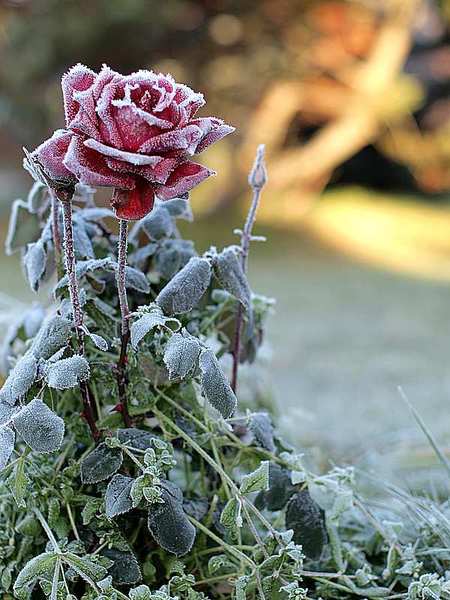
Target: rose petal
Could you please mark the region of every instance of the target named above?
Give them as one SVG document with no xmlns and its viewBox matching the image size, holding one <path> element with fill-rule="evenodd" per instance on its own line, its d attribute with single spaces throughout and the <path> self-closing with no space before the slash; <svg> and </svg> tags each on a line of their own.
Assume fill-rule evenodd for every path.
<svg viewBox="0 0 450 600">
<path fill-rule="evenodd" d="M 34 150 L 31 157 L 39 162 L 50 179 L 55 180 L 75 180 L 73 173 L 65 166 L 64 159 L 74 133 L 61 129 L 55 131 L 52 137 L 47 140 Z"/>
<path fill-rule="evenodd" d="M 154 189 L 149 183 L 142 179 L 136 179 L 136 187 L 132 190 L 115 189 L 112 197 L 111 204 L 115 212 L 117 218 L 128 220 L 139 220 L 148 214 L 153 208 L 155 197 Z"/>
<path fill-rule="evenodd" d="M 156 192 L 159 199 L 164 200 L 168 200 L 182 195 L 189 191 L 210 176 L 215 174 L 215 172 L 199 164 L 189 161 L 178 166 L 171 174 L 164 185 L 157 187 Z"/>
<path fill-rule="evenodd" d="M 213 117 L 207 117 L 193 120 L 189 123 L 198 125 L 203 132 L 203 136 L 200 140 L 196 148 L 195 153 L 199 153 L 206 149 L 210 145 L 216 142 L 231 133 L 235 131 L 235 128 L 226 124 L 220 119 Z"/>
<path fill-rule="evenodd" d="M 81 137 L 74 135 L 70 143 L 64 160 L 64 164 L 78 179 L 82 183 L 95 186 L 118 187 L 128 189 L 132 189 L 135 184 L 134 178 L 126 175 L 120 175 L 110 169 L 107 165 L 104 156 L 93 150 L 85 146 Z"/>
<path fill-rule="evenodd" d="M 79 103 L 74 97 L 74 93 L 78 91 L 84 91 L 91 87 L 96 76 L 95 72 L 80 63 L 70 69 L 62 78 L 61 83 L 63 94 L 66 125 L 69 126 L 69 124 L 75 117 L 79 108 Z"/>
<path fill-rule="evenodd" d="M 96 110 L 99 120 L 99 125 L 102 141 L 120 149 L 124 149 L 125 147 L 115 119 L 114 111 L 118 110 L 114 108 L 111 103 L 114 99 L 117 93 L 119 83 L 121 76 L 112 75 L 114 72 L 105 69 L 99 74 L 95 92 L 99 94 L 96 103 Z M 102 88 L 101 76 L 105 83 Z"/>
<path fill-rule="evenodd" d="M 108 166 L 115 171 L 126 173 L 132 173 L 140 176 L 153 183 L 165 184 L 170 174 L 180 162 L 180 158 L 166 158 L 158 157 L 162 160 L 154 166 L 146 166 L 140 167 L 132 165 L 129 163 L 110 158 L 106 159 Z"/>
<path fill-rule="evenodd" d="M 118 149 L 104 144 L 92 139 L 88 139 L 84 141 L 84 145 L 102 154 L 107 157 L 114 158 L 118 160 L 130 163 L 135 166 L 155 165 L 162 161 L 162 157 L 158 156 L 151 156 L 133 153 Z"/>
<path fill-rule="evenodd" d="M 192 154 L 195 150 L 195 148 L 202 136 L 202 130 L 196 125 L 187 125 L 187 126 L 157 135 L 149 139 L 141 145 L 138 151 L 142 153 L 161 153 L 166 151 L 179 150 L 185 150 L 187 154 Z"/>
<path fill-rule="evenodd" d="M 186 85 L 182 84 L 177 84 L 176 95 L 175 93 L 174 101 L 178 106 L 180 113 L 180 119 L 179 126 L 185 125 L 205 103 L 205 100 L 203 94 L 194 92 L 193 90 Z"/>
</svg>

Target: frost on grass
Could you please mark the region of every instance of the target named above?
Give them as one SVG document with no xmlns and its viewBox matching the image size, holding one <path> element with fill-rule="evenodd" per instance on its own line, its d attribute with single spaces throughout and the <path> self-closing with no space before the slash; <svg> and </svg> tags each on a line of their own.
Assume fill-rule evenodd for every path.
<svg viewBox="0 0 450 600">
<path fill-rule="evenodd" d="M 24 397 L 35 381 L 37 373 L 37 358 L 30 352 L 28 352 L 19 360 L 9 375 L 0 392 L 0 401 L 8 404 L 13 405 L 21 398 Z"/>
<path fill-rule="evenodd" d="M 130 511 L 133 507 L 132 500 L 130 494 L 134 479 L 120 474 L 116 474 L 109 483 L 106 490 L 105 503 L 107 517 L 111 519 L 116 516 Z"/>
<path fill-rule="evenodd" d="M 201 372 L 201 384 L 202 392 L 208 401 L 215 409 L 219 411 L 224 418 L 230 417 L 236 409 L 237 403 L 236 397 L 229 383 L 222 370 L 214 353 L 208 349 L 201 351 L 199 364 Z"/>
<path fill-rule="evenodd" d="M 173 278 L 163 289 L 159 294 L 156 300 L 166 314 L 171 315 L 185 313 L 193 309 L 198 303 L 206 291 L 209 285 L 211 277 L 211 267 L 209 261 L 204 258 L 192 257 L 189 261 Z"/>
<path fill-rule="evenodd" d="M 191 372 L 192 372 L 197 365 L 201 349 L 200 343 L 196 337 L 190 335 L 186 331 L 172 335 L 166 346 L 163 360 L 169 372 L 169 379 L 179 378 L 183 379 Z"/>
<path fill-rule="evenodd" d="M 84 458 L 81 464 L 81 478 L 83 483 L 97 483 L 107 479 L 117 471 L 122 464 L 123 459 L 123 455 L 121 450 L 117 448 L 110 448 L 104 443 L 102 443 Z"/>
<path fill-rule="evenodd" d="M 163 503 L 156 503 L 151 505 L 148 515 L 148 525 L 149 529 L 156 541 L 163 549 L 176 555 L 181 556 L 189 552 L 195 540 L 196 532 L 194 527 L 188 519 L 183 507 L 183 496 L 181 490 L 176 486 L 166 481 L 161 489 Z"/>
<path fill-rule="evenodd" d="M 47 407 L 48 406 L 41 400 L 36 398 L 25 406 L 14 416 L 13 421 L 16 431 L 33 450 L 46 453 L 55 451 L 59 449 L 62 443 L 64 435 L 64 421 Z"/>
<path fill-rule="evenodd" d="M 162 313 L 161 308 L 156 305 L 154 305 L 149 308 L 148 312 L 143 313 L 131 326 L 130 330 L 131 338 L 131 344 L 135 350 L 139 344 L 148 333 L 157 327 L 165 327 L 176 331 L 181 326 L 178 320 L 166 316 Z"/>
<path fill-rule="evenodd" d="M 71 324 L 69 320 L 58 315 L 54 315 L 47 318 L 43 323 L 31 346 L 31 351 L 36 357 L 46 360 L 67 344 L 71 334 Z"/>
<path fill-rule="evenodd" d="M 14 431 L 10 427 L 6 426 L 0 426 L 0 472 L 6 466 L 9 460 L 14 449 L 15 437 Z"/>
<path fill-rule="evenodd" d="M 85 358 L 79 355 L 74 355 L 74 356 L 56 361 L 48 366 L 46 372 L 46 379 L 47 383 L 50 387 L 62 390 L 75 387 L 81 382 L 88 381 L 90 374 L 89 364 Z"/>
<path fill-rule="evenodd" d="M 293 539 L 295 543 L 301 544 L 303 551 L 307 557 L 316 560 L 320 558 L 323 548 L 327 542 L 327 535 L 323 512 L 315 501 L 311 497 L 308 490 L 303 490 L 296 493 L 290 500 L 287 506 L 286 513 L 286 528 L 294 531 Z"/>
</svg>

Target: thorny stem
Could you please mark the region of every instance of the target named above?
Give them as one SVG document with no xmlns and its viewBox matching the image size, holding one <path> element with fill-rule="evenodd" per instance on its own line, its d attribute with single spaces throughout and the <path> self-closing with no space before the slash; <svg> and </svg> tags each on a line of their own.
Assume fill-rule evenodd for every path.
<svg viewBox="0 0 450 600">
<path fill-rule="evenodd" d="M 121 412 L 124 423 L 126 427 L 132 427 L 132 422 L 128 411 L 127 392 L 127 376 L 126 372 L 127 358 L 127 348 L 129 340 L 129 323 L 128 325 L 129 310 L 126 287 L 127 237 L 128 224 L 126 220 L 120 218 L 119 223 L 118 258 L 118 265 L 116 278 L 121 316 L 121 346 L 119 358 L 117 365 L 116 372 L 119 400 L 118 410 Z"/>
<path fill-rule="evenodd" d="M 62 252 L 62 244 L 60 231 L 59 224 L 59 203 L 55 193 L 51 188 L 48 188 L 50 197 L 51 207 L 52 233 L 55 256 L 56 266 L 59 280 L 63 275 Z"/>
<path fill-rule="evenodd" d="M 241 262 L 244 273 L 247 273 L 249 251 L 252 238 L 252 232 L 260 200 L 261 192 L 267 180 L 264 159 L 264 145 L 260 145 L 257 150 L 254 164 L 249 176 L 249 183 L 253 191 L 253 195 L 252 202 L 247 217 L 244 228 L 241 234 Z M 241 341 L 244 310 L 243 305 L 239 302 L 237 310 L 236 324 L 234 340 L 233 355 L 233 361 L 231 386 L 235 394 L 237 389 L 238 373 L 241 350 Z"/>
<path fill-rule="evenodd" d="M 63 211 L 64 237 L 64 253 L 66 272 L 68 278 L 70 299 L 72 307 L 74 323 L 77 335 L 79 350 L 80 354 L 84 355 L 84 333 L 82 328 L 83 322 L 83 314 L 81 306 L 78 282 L 76 272 L 76 262 L 74 249 L 73 234 L 72 209 L 71 200 L 61 200 Z M 86 382 L 80 382 L 80 390 L 83 401 L 83 410 L 82 415 L 86 421 L 90 429 L 94 441 L 98 441 L 100 437 L 100 433 L 96 425 L 94 413 L 91 393 Z"/>
</svg>

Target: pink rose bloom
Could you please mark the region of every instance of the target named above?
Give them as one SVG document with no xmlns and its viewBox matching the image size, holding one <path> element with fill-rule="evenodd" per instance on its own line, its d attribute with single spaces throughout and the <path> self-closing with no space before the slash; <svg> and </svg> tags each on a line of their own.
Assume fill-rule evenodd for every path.
<svg viewBox="0 0 450 600">
<path fill-rule="evenodd" d="M 33 152 L 32 157 L 38 161 L 50 179 L 69 183 L 78 181 L 87 185 L 114 187 L 112 203 L 118 218 L 130 220 L 140 219 L 152 210 L 155 196 L 163 200 L 183 195 L 215 172 L 189 159 L 201 151 L 231 132 L 235 129 L 216 117 L 196 117 L 196 112 L 205 102 L 202 94 L 196 93 L 185 85 L 176 83 L 170 75 L 164 75 L 145 70 L 124 76 L 104 66 L 98 74 L 78 63 L 62 79 L 66 125 L 66 129 L 59 130 Z"/>
</svg>

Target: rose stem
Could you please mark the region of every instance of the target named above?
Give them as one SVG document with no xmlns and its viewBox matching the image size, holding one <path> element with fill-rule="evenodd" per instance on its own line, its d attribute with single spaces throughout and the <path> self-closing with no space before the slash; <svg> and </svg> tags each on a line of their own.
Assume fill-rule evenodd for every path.
<svg viewBox="0 0 450 600">
<path fill-rule="evenodd" d="M 241 260 L 242 268 L 245 274 L 247 273 L 249 252 L 252 239 L 252 232 L 254 224 L 262 190 L 267 181 L 267 176 L 264 159 L 264 144 L 258 147 L 252 170 L 249 175 L 248 181 L 253 193 L 252 201 L 241 236 Z M 233 360 L 231 386 L 235 394 L 237 389 L 239 363 L 241 351 L 241 341 L 244 310 L 242 303 L 238 302 L 233 352 Z"/>
<path fill-rule="evenodd" d="M 127 250 L 127 238 L 128 222 L 123 219 L 119 219 L 119 226 L 118 255 L 117 281 L 117 285 L 121 315 L 121 345 L 120 354 L 116 369 L 119 398 L 119 406 L 118 408 L 122 415 L 123 420 L 126 427 L 131 427 L 132 424 L 128 409 L 126 390 L 127 380 L 126 374 L 127 354 L 127 348 L 129 340 L 129 325 L 128 321 L 129 311 L 126 288 L 126 272 Z"/>
<path fill-rule="evenodd" d="M 73 237 L 72 208 L 70 199 L 61 200 L 63 212 L 64 236 L 64 253 L 66 272 L 69 284 L 69 291 L 73 314 L 74 323 L 77 335 L 79 350 L 80 354 L 84 355 L 84 333 L 82 328 L 83 322 L 83 314 L 81 306 L 78 283 L 76 273 L 76 264 Z M 100 433 L 96 425 L 90 391 L 86 382 L 80 382 L 80 389 L 83 400 L 83 410 L 82 415 L 86 421 L 90 429 L 92 437 L 96 441 L 100 438 Z"/>
<path fill-rule="evenodd" d="M 52 233 L 58 279 L 61 279 L 63 275 L 62 248 L 61 238 L 59 224 L 59 203 L 55 193 L 51 188 L 48 188 L 50 197 L 51 207 Z"/>
</svg>

